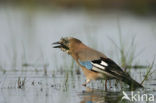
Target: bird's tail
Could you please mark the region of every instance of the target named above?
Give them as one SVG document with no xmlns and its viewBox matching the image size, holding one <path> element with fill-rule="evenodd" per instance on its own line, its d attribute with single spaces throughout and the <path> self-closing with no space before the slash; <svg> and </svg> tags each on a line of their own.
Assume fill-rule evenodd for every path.
<svg viewBox="0 0 156 103">
<path fill-rule="evenodd" d="M 122 81 L 129 85 L 131 89 L 143 88 L 143 86 L 139 83 L 133 79 L 128 75 L 128 76 L 122 79 Z"/>
</svg>

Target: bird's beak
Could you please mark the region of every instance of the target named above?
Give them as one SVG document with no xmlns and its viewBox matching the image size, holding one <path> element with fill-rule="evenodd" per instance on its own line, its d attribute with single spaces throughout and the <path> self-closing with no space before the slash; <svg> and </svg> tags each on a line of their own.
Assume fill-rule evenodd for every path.
<svg viewBox="0 0 156 103">
<path fill-rule="evenodd" d="M 52 47 L 55 48 L 65 48 L 63 49 L 69 50 L 69 47 L 68 47 L 62 43 L 60 42 L 56 42 L 52 43 L 52 45 L 59 44 L 55 46 Z"/>
<path fill-rule="evenodd" d="M 56 42 L 52 43 L 52 45 L 58 44 L 60 44 L 52 47 L 54 48 L 61 48 L 62 46 L 60 42 Z"/>
</svg>

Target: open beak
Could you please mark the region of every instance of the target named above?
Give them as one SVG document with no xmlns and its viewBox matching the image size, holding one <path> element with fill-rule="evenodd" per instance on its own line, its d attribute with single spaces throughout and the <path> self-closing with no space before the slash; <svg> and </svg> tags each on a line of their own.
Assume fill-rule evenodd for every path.
<svg viewBox="0 0 156 103">
<path fill-rule="evenodd" d="M 54 42 L 53 44 L 52 42 L 52 45 L 59 44 L 55 46 L 52 47 L 55 48 L 63 48 L 69 50 L 69 48 L 65 45 L 62 43 L 58 42 Z"/>
<path fill-rule="evenodd" d="M 52 43 L 52 45 L 58 44 L 60 44 L 52 47 L 54 48 L 61 48 L 62 46 L 60 42 L 56 42 Z"/>
</svg>

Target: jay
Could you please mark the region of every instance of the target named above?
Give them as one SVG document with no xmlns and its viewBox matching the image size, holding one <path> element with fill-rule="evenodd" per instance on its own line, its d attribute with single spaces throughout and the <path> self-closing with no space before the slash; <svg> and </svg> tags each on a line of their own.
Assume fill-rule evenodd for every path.
<svg viewBox="0 0 156 103">
<path fill-rule="evenodd" d="M 83 72 L 86 77 L 86 82 L 82 85 L 86 86 L 91 80 L 95 80 L 102 79 L 106 80 L 105 85 L 106 90 L 107 88 L 107 80 L 112 79 L 116 79 L 120 81 L 124 82 L 130 86 L 128 87 L 138 88 L 143 86 L 133 79 L 132 79 L 130 75 L 122 70 L 115 62 L 106 56 L 102 53 L 96 50 L 89 47 L 84 44 L 79 40 L 75 38 L 71 37 L 64 37 L 66 38 L 61 38 L 60 41 L 53 43 L 55 45 L 54 48 L 59 48 L 64 52 L 65 52 L 72 56 L 73 58 L 82 69 Z"/>
</svg>

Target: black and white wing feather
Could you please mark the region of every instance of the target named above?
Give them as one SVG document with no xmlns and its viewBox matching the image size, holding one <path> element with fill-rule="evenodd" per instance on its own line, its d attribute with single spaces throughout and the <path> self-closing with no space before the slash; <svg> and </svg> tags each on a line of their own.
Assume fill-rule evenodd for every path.
<svg viewBox="0 0 156 103">
<path fill-rule="evenodd" d="M 99 72 L 99 73 L 103 73 L 108 76 L 110 76 L 117 79 L 122 81 L 126 83 L 131 87 L 137 88 L 139 87 L 143 87 L 142 85 L 133 79 L 132 79 L 130 75 L 122 70 L 115 62 L 108 58 L 103 58 L 101 57 L 100 59 L 96 60 L 94 60 L 91 62 L 93 66 L 92 69 L 92 71 Z"/>
<path fill-rule="evenodd" d="M 103 58 L 101 57 L 100 59 L 96 60 L 94 60 L 91 62 L 93 66 L 92 71 L 103 73 L 109 76 L 111 76 L 117 78 L 120 76 L 125 76 L 125 73 L 123 71 L 115 62 L 108 58 Z"/>
</svg>

